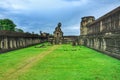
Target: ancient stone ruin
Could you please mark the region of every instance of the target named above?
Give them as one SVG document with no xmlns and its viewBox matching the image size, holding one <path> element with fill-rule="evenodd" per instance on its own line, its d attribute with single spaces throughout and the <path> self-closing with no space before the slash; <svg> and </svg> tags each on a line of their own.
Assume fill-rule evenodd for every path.
<svg viewBox="0 0 120 80">
<path fill-rule="evenodd" d="M 51 37 L 49 38 L 49 42 L 51 42 L 53 44 L 72 44 L 74 42 L 76 46 L 78 43 L 78 36 L 63 36 L 63 31 L 61 29 L 61 25 L 63 24 L 59 23 L 58 23 L 57 27 L 56 27 L 54 32 L 53 33 L 53 37 Z"/>
<path fill-rule="evenodd" d="M 94 16 L 87 16 L 82 18 L 81 25 L 79 26 L 81 26 L 80 30 L 81 34 L 78 39 L 78 36 L 63 36 L 63 33 L 61 29 L 62 24 L 60 23 L 58 23 L 58 24 L 54 31 L 52 36 L 49 36 L 49 34 L 44 33 L 40 35 L 31 34 L 25 33 L 14 32 L 8 31 L 0 31 L 0 53 L 3 52 L 8 51 L 25 47 L 32 45 L 33 45 L 48 41 L 52 43 L 53 44 L 64 44 L 69 43 L 67 44 L 73 43 L 73 45 L 75 45 L 79 43 L 81 45 L 83 45 L 96 50 L 99 51 L 100 51 L 113 56 L 120 59 L 120 6 L 112 11 L 104 15 L 96 20 L 95 20 Z"/>
<path fill-rule="evenodd" d="M 59 23 L 58 23 L 57 27 L 55 29 L 54 33 L 53 44 L 62 44 L 63 42 L 64 37 L 63 39 L 63 33 L 61 29 L 61 25 L 63 24 Z"/>
<path fill-rule="evenodd" d="M 0 33 L 0 53 L 1 53 L 13 50 L 26 47 L 37 44 L 42 43 L 42 42 L 47 40 L 44 40 L 48 38 L 35 34 L 25 33 L 24 33 L 9 31 L 1 30 Z"/>
<path fill-rule="evenodd" d="M 95 20 L 96 19 L 92 16 L 83 17 L 81 23 L 81 28 L 80 43 L 82 45 L 84 45 L 88 47 L 92 48 L 96 50 L 101 51 L 115 57 L 120 58 L 120 7 L 117 8 L 101 17 L 99 19 Z"/>
</svg>

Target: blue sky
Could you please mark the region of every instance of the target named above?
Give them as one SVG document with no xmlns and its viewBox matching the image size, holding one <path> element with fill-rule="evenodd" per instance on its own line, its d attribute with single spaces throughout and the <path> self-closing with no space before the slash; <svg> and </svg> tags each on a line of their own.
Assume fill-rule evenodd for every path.
<svg viewBox="0 0 120 80">
<path fill-rule="evenodd" d="M 95 16 L 95 18 L 98 18 L 108 12 L 119 6 L 120 6 L 120 0 L 0 0 L 0 17 L 1 19 L 6 18 L 8 18 L 14 21 L 14 22 L 17 26 L 17 27 L 22 29 L 26 32 L 32 32 L 39 33 L 39 31 L 47 32 L 53 34 L 54 29 L 57 25 L 59 21 L 60 22 L 62 23 L 62 29 L 64 33 L 64 35 L 80 35 L 80 25 L 81 17 L 88 16 Z"/>
</svg>

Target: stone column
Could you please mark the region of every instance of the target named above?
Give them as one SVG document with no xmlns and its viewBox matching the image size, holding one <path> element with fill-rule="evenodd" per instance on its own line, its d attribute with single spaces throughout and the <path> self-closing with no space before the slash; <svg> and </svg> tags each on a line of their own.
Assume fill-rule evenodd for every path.
<svg viewBox="0 0 120 80">
<path fill-rule="evenodd" d="M 96 49 L 99 49 L 100 44 L 99 39 L 98 37 L 96 40 Z"/>
<path fill-rule="evenodd" d="M 16 43 L 17 41 L 17 48 L 19 48 L 19 39 L 17 39 Z"/>
<path fill-rule="evenodd" d="M 24 47 L 24 40 L 22 38 L 22 47 Z"/>
<path fill-rule="evenodd" d="M 4 48 L 7 49 L 8 49 L 8 38 L 6 37 L 5 36 L 4 41 L 5 43 Z"/>
<path fill-rule="evenodd" d="M 97 44 L 96 39 L 93 39 L 93 44 L 94 42 L 93 47 L 94 48 L 96 49 Z"/>
<path fill-rule="evenodd" d="M 18 38 L 17 43 L 18 49 L 20 46 L 20 42 Z"/>
<path fill-rule="evenodd" d="M 13 40 L 11 38 L 10 43 L 10 48 L 13 48 Z"/>
<path fill-rule="evenodd" d="M 92 41 L 91 45 L 92 43 L 92 48 L 94 48 L 94 39 L 92 37 L 91 41 Z"/>
<path fill-rule="evenodd" d="M 106 49 L 106 41 L 107 40 L 103 39 L 103 51 L 107 50 Z"/>
<path fill-rule="evenodd" d="M 26 46 L 25 41 L 25 39 L 23 39 L 23 46 L 25 47 Z"/>
<path fill-rule="evenodd" d="M 1 37 L 1 46 L 0 44 L 2 50 L 3 48 L 4 50 L 4 39 L 2 35 Z"/>
<path fill-rule="evenodd" d="M 22 39 L 20 39 L 20 47 L 24 47 L 22 45 Z"/>
<path fill-rule="evenodd" d="M 100 37 L 99 41 L 99 45 L 98 49 L 100 49 L 101 51 L 102 46 L 102 42 Z"/>
<path fill-rule="evenodd" d="M 14 47 L 17 48 L 17 40 L 15 38 L 14 43 Z"/>
</svg>

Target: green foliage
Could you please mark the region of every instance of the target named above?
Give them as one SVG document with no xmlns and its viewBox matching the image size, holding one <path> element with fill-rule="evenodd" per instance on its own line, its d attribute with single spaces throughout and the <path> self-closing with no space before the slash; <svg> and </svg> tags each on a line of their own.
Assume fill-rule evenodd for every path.
<svg viewBox="0 0 120 80">
<path fill-rule="evenodd" d="M 0 30 L 6 30 L 15 31 L 15 28 L 16 26 L 12 20 L 8 19 L 0 19 L 0 23 L 1 27 L 0 25 Z"/>
<path fill-rule="evenodd" d="M 23 33 L 25 32 L 21 29 L 15 28 L 16 33 L 17 32 L 21 32 Z"/>
</svg>

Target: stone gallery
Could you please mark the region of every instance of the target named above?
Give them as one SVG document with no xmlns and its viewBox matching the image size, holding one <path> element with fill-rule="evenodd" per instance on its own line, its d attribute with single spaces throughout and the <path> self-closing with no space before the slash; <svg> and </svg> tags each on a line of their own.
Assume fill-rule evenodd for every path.
<svg viewBox="0 0 120 80">
<path fill-rule="evenodd" d="M 111 55 L 115 57 L 119 57 L 120 59 L 120 7 L 117 8 L 108 13 L 96 20 L 95 19 L 93 16 L 90 16 L 84 17 L 82 19 L 80 27 L 81 26 L 80 32 L 81 30 L 80 40 L 80 44 L 94 49 L 100 51 L 104 52 Z"/>
<path fill-rule="evenodd" d="M 0 32 L 0 53 L 3 52 L 9 51 L 12 50 L 21 48 L 31 46 L 29 45 L 34 45 L 40 43 L 41 41 L 41 37 L 39 35 L 33 34 L 23 33 L 8 31 L 3 31 L 5 30 L 1 31 Z"/>
</svg>

